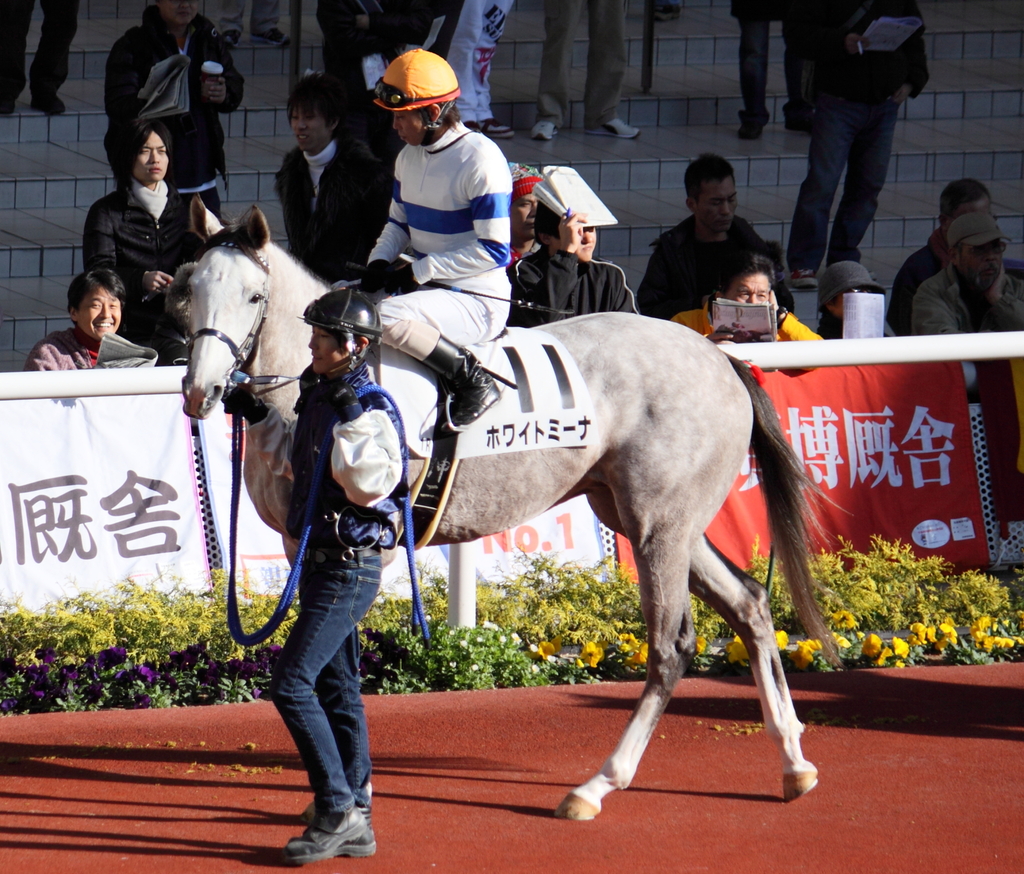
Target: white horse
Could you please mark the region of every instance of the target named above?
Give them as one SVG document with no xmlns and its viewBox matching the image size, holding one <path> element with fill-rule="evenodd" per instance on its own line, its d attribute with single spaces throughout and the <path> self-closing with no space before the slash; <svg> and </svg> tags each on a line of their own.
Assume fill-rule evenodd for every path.
<svg viewBox="0 0 1024 874">
<path fill-rule="evenodd" d="M 781 431 L 772 402 L 747 370 L 697 334 L 671 322 L 623 314 L 597 314 L 546 326 L 573 353 L 594 400 L 601 443 L 584 448 L 547 449 L 463 460 L 456 473 L 450 500 L 432 543 L 464 542 L 509 529 L 574 496 L 585 494 L 600 521 L 629 539 L 635 555 L 649 648 L 646 683 L 620 741 L 599 772 L 564 798 L 555 815 L 572 819 L 591 819 L 599 813 L 604 795 L 629 786 L 646 745 L 678 681 L 693 658 L 696 645 L 689 595 L 691 591 L 719 612 L 744 641 L 760 698 L 766 729 L 781 754 L 784 798 L 792 801 L 817 785 L 817 771 L 801 752 L 802 726 L 796 715 L 781 664 L 765 588 L 721 555 L 705 538 L 704 531 L 724 501 L 751 447 L 758 461 L 775 547 L 806 631 L 829 647 L 834 644 L 812 597 L 814 582 L 807 569 L 805 491 L 812 486 Z M 308 364 L 308 329 L 298 318 L 308 303 L 328 290 L 271 241 L 266 219 L 256 207 L 238 227 L 226 231 L 194 201 L 193 228 L 209 245 L 188 278 L 180 275 L 170 298 L 196 335 L 183 390 L 186 412 L 201 419 L 222 399 L 228 375 L 242 356 L 249 374 L 297 374 Z M 249 492 L 265 520 L 282 533 L 289 487 L 253 462 L 245 469 Z M 290 417 L 295 390 L 267 394 L 283 414 Z M 231 350 L 251 334 L 255 339 L 251 352 Z"/>
</svg>

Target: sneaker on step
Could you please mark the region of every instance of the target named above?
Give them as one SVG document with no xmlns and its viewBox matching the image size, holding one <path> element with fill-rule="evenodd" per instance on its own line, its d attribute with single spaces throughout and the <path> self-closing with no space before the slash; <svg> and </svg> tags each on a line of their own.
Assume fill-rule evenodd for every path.
<svg viewBox="0 0 1024 874">
<path fill-rule="evenodd" d="M 475 132 L 482 132 L 480 125 L 478 122 L 471 120 L 463 120 L 463 125 L 468 129 Z"/>
<path fill-rule="evenodd" d="M 241 38 L 241 32 L 233 29 L 222 32 L 222 37 L 227 46 L 231 48 L 237 48 Z"/>
<path fill-rule="evenodd" d="M 817 288 L 818 284 L 816 277 L 816 271 L 808 269 L 798 269 L 792 271 L 788 284 L 790 288 L 803 289 L 810 289 Z"/>
<path fill-rule="evenodd" d="M 249 40 L 254 44 L 263 44 L 281 47 L 289 45 L 290 41 L 289 37 L 277 28 L 273 27 L 261 33 L 252 33 Z"/>
<path fill-rule="evenodd" d="M 479 128 L 482 133 L 492 139 L 506 139 L 514 137 L 514 132 L 511 127 L 502 123 L 494 118 L 489 118 L 479 122 Z"/>
<path fill-rule="evenodd" d="M 537 121 L 531 131 L 531 137 L 536 140 L 550 141 L 557 134 L 558 130 L 554 123 L 549 121 Z"/>
<path fill-rule="evenodd" d="M 612 136 L 614 137 L 632 139 L 640 135 L 640 129 L 628 124 L 620 118 L 616 117 L 596 129 L 586 129 L 585 133 L 592 135 Z"/>
<path fill-rule="evenodd" d="M 738 131 L 738 138 L 746 140 L 755 140 L 761 137 L 763 130 L 763 126 L 753 121 L 743 121 Z"/>
<path fill-rule="evenodd" d="M 669 4 L 659 4 L 654 6 L 654 21 L 667 21 L 679 19 L 681 14 L 681 6 Z"/>
</svg>

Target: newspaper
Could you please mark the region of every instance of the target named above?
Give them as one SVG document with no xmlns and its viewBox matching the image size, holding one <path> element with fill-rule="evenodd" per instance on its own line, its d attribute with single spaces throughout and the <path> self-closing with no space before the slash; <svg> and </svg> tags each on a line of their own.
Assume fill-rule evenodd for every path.
<svg viewBox="0 0 1024 874">
<path fill-rule="evenodd" d="M 732 342 L 739 343 L 762 342 L 772 342 L 776 340 L 776 309 L 771 303 L 745 303 L 720 299 L 714 299 L 709 308 L 709 316 L 714 332 L 732 332 Z"/>
<path fill-rule="evenodd" d="M 920 18 L 915 17 L 895 18 L 883 16 L 873 21 L 862 36 L 866 43 L 864 47 L 864 51 L 895 51 L 911 36 L 924 25 Z"/>
<path fill-rule="evenodd" d="M 588 215 L 587 226 L 600 227 L 618 224 L 618 220 L 574 168 L 563 166 L 552 166 L 544 169 L 541 174 L 543 180 L 534 187 L 533 192 L 540 202 L 559 215 L 564 215 L 569 211 Z"/>
<path fill-rule="evenodd" d="M 146 84 L 140 89 L 138 97 L 146 102 L 139 114 L 139 118 L 157 118 L 190 112 L 190 100 L 188 82 L 188 71 L 190 59 L 187 55 L 175 54 L 152 66 Z"/>
<path fill-rule="evenodd" d="M 885 295 L 881 293 L 865 292 L 846 292 L 843 296 L 843 339 L 872 338 L 884 337 L 884 323 Z"/>
</svg>

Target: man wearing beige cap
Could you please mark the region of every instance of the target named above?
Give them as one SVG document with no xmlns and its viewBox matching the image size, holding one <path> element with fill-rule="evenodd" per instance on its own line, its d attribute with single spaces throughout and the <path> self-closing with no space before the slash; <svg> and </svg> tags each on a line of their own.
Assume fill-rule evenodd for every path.
<svg viewBox="0 0 1024 874">
<path fill-rule="evenodd" d="M 913 299 L 912 328 L 914 334 L 964 333 L 986 331 L 1009 331 L 1024 330 L 1024 280 L 1006 274 L 1002 263 L 1007 237 L 1002 233 L 993 217 L 987 213 L 973 212 L 961 216 L 951 223 L 947 232 L 950 262 L 944 270 L 922 283 Z"/>
</svg>

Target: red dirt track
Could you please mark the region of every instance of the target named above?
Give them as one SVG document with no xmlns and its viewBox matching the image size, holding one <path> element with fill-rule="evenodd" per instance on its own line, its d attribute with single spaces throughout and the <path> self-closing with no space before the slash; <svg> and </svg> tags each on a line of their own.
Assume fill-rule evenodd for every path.
<svg viewBox="0 0 1024 874">
<path fill-rule="evenodd" d="M 755 689 L 748 678 L 682 680 L 628 791 L 609 795 L 601 816 L 587 824 L 555 820 L 551 813 L 566 792 L 598 769 L 622 730 L 640 686 L 627 684 L 367 698 L 374 763 L 376 856 L 363 860 L 334 859 L 308 867 L 311 872 L 645 872 L 760 872 L 916 870 L 1023 871 L 1024 664 L 978 667 L 942 667 L 792 676 L 797 712 L 808 722 L 803 753 L 818 766 L 822 780 L 813 793 L 789 805 L 782 803 L 779 758 L 763 730 Z M 252 872 L 281 867 L 280 848 L 302 829 L 296 817 L 311 797 L 298 757 L 272 705 L 259 703 L 205 708 L 24 716 L 0 719 L 0 873 L 113 872 Z"/>
</svg>

